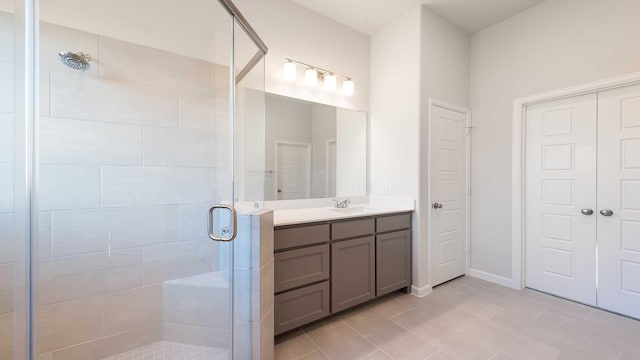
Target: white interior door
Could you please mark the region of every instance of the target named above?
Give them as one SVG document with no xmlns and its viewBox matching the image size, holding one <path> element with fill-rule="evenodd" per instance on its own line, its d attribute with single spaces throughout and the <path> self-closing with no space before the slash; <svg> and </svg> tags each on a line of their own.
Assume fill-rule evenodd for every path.
<svg viewBox="0 0 640 360">
<path fill-rule="evenodd" d="M 277 142 L 276 147 L 277 170 L 276 193 L 276 198 L 279 200 L 302 199 L 309 198 L 311 187 L 311 176 L 310 172 L 311 156 L 311 144 L 300 144 Z"/>
<path fill-rule="evenodd" d="M 587 304 L 596 305 L 596 143 L 597 103 L 595 94 L 591 94 L 527 107 L 526 119 L 526 286 Z"/>
<path fill-rule="evenodd" d="M 599 211 L 597 215 L 598 221 L 599 274 L 598 305 L 603 308 L 640 319 L 640 86 L 633 86 L 599 93 L 598 112 L 598 126 L 599 130 L 598 149 L 598 199 Z"/>
<path fill-rule="evenodd" d="M 430 169 L 429 194 L 431 206 L 430 225 L 430 237 L 432 282 L 434 286 L 462 275 L 466 274 L 467 242 L 466 237 L 467 161 L 467 137 L 466 133 L 467 119 L 466 114 L 432 105 L 430 123 Z"/>
</svg>

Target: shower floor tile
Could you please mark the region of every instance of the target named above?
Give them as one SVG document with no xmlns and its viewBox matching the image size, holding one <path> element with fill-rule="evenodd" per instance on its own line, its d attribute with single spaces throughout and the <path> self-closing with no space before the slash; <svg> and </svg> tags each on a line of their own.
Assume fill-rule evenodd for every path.
<svg viewBox="0 0 640 360">
<path fill-rule="evenodd" d="M 217 348 L 192 345 L 165 341 L 161 341 L 142 347 L 108 357 L 101 360 L 227 360 L 230 358 L 228 349 Z"/>
</svg>

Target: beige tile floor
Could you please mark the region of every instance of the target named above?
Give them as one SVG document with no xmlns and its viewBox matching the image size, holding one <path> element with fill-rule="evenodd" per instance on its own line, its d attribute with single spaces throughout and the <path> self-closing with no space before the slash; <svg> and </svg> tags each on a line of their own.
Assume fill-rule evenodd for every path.
<svg viewBox="0 0 640 360">
<path fill-rule="evenodd" d="M 434 360 L 457 359 L 491 359 L 495 360 L 526 359 L 588 360 L 593 359 L 640 360 L 640 322 L 627 318 L 530 290 L 516 291 L 469 277 L 463 277 L 435 288 L 432 294 L 422 298 L 397 293 L 344 314 L 283 335 L 276 338 L 276 360 L 311 359 L 352 360 L 359 359 L 425 359 Z"/>
</svg>

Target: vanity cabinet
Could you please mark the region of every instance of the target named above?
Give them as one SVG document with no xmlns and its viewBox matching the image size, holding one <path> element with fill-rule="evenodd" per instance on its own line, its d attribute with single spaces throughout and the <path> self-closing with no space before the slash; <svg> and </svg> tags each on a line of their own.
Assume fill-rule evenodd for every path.
<svg viewBox="0 0 640 360">
<path fill-rule="evenodd" d="M 372 299 L 376 297 L 375 281 L 376 277 L 375 268 L 376 252 L 375 245 L 375 240 L 373 236 L 353 239 L 339 242 L 331 244 L 331 267 L 332 271 L 331 282 L 331 307 L 333 312 L 338 312 Z"/>
<path fill-rule="evenodd" d="M 316 223 L 276 226 L 274 234 L 275 286 L 275 335 L 280 334 L 403 288 L 408 292 L 411 285 L 411 212 L 387 215 L 371 216 Z"/>
<path fill-rule="evenodd" d="M 411 262 L 411 236 L 409 230 L 403 230 L 376 236 L 376 293 L 378 297 L 406 287 L 410 286 Z"/>
</svg>

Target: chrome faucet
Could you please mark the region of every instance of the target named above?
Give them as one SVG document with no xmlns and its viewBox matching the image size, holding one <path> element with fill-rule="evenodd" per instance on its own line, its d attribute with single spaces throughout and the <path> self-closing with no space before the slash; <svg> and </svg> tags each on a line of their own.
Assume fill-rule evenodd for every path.
<svg viewBox="0 0 640 360">
<path fill-rule="evenodd" d="M 348 208 L 349 204 L 351 204 L 351 202 L 349 199 L 345 199 L 341 201 L 336 200 L 338 199 L 333 199 L 333 200 L 335 203 L 334 207 L 337 208 Z"/>
</svg>

